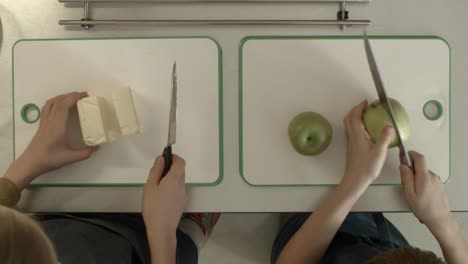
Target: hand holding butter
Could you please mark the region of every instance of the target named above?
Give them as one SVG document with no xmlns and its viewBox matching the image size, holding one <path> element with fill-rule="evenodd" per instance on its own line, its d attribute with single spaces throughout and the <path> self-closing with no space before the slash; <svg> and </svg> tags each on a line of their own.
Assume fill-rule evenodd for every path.
<svg viewBox="0 0 468 264">
<path fill-rule="evenodd" d="M 119 137 L 136 134 L 140 132 L 140 128 L 136 112 L 133 94 L 130 88 L 122 88 L 112 91 L 112 102 L 108 102 L 105 98 L 98 96 L 91 96 L 83 98 L 77 102 L 78 113 L 84 142 L 89 146 L 93 146 L 114 141 Z M 116 119 L 119 124 L 112 124 Z"/>
<path fill-rule="evenodd" d="M 66 94 L 62 94 L 48 100 L 42 108 L 41 112 L 39 128 L 26 149 L 15 161 L 9 169 L 7 173 L 10 180 L 21 190 L 26 187 L 29 183 L 42 174 L 65 166 L 72 163 L 87 159 L 99 148 L 87 146 L 80 148 L 72 148 L 69 141 L 67 123 L 69 120 L 71 110 L 76 104 L 80 100 L 88 96 L 87 92 L 73 92 Z"/>
</svg>

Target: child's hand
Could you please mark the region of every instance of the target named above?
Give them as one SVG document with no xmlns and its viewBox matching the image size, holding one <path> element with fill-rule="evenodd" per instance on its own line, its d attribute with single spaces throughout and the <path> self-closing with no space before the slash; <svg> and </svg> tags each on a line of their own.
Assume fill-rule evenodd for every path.
<svg viewBox="0 0 468 264">
<path fill-rule="evenodd" d="M 372 143 L 362 121 L 362 116 L 363 112 L 367 106 L 367 101 L 363 101 L 352 109 L 347 115 L 344 120 L 347 140 L 347 152 L 346 171 L 342 181 L 354 185 L 367 187 L 371 183 L 378 177 L 385 162 L 388 147 L 392 139 L 394 131 L 392 127 L 386 127 L 382 132 L 377 144 Z"/>
<path fill-rule="evenodd" d="M 74 93 L 63 94 L 48 100 L 41 110 L 40 124 L 38 130 L 23 154 L 14 162 L 6 175 L 21 189 L 41 174 L 90 157 L 97 149 L 96 147 L 86 147 L 79 149 L 72 149 L 68 141 L 67 134 L 67 123 L 69 118 L 70 110 L 75 106 L 77 101 L 82 98 L 87 96 L 87 92 L 72 92 Z"/>
<path fill-rule="evenodd" d="M 431 229 L 436 228 L 440 224 L 444 225 L 449 222 L 452 216 L 449 208 L 448 199 L 440 177 L 428 170 L 424 156 L 416 152 L 412 151 L 409 153 L 414 163 L 415 174 L 408 166 L 402 165 L 400 166 L 401 178 L 404 189 L 404 193 L 409 206 L 416 217 Z"/>
<path fill-rule="evenodd" d="M 149 237 L 153 233 L 157 232 L 159 236 L 163 232 L 170 232 L 175 234 L 178 225 L 184 210 L 187 199 L 185 183 L 185 161 L 177 155 L 173 155 L 173 162 L 171 167 L 166 176 L 162 179 L 162 175 L 164 168 L 164 157 L 158 156 L 155 161 L 151 170 L 144 188 L 142 206 L 142 210 L 143 216 Z"/>
</svg>

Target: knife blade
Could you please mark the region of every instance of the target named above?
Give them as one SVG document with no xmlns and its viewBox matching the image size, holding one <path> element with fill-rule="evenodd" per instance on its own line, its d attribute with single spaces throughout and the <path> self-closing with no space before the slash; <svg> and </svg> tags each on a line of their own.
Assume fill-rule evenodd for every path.
<svg viewBox="0 0 468 264">
<path fill-rule="evenodd" d="M 176 62 L 174 62 L 172 70 L 171 93 L 171 97 L 169 115 L 168 133 L 167 144 L 163 152 L 163 156 L 164 158 L 165 164 L 162 176 L 164 177 L 169 171 L 172 164 L 172 147 L 176 142 L 176 132 L 177 110 L 177 67 Z"/>
<path fill-rule="evenodd" d="M 400 131 L 397 124 L 389 98 L 387 96 L 374 55 L 366 32 L 364 30 L 364 38 L 365 50 L 367 59 L 374 82 L 378 95 L 380 101 L 382 105 L 389 115 L 393 125 L 398 141 L 400 163 L 408 166 L 412 168 L 411 160 L 402 139 Z"/>
</svg>

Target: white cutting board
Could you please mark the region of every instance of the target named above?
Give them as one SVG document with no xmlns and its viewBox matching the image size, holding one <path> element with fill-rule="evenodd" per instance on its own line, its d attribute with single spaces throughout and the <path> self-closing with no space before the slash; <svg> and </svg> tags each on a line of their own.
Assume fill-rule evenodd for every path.
<svg viewBox="0 0 468 264">
<path fill-rule="evenodd" d="M 14 109 L 14 152 L 17 157 L 22 153 L 38 128 L 39 122 L 31 125 L 24 122 L 20 114 L 22 107 L 28 103 L 33 103 L 41 107 L 48 98 L 73 91 L 86 91 L 90 94 L 110 97 L 112 89 L 128 86 L 134 91 L 137 112 L 142 130 L 140 134 L 126 137 L 109 144 L 102 145 L 100 149 L 91 159 L 71 165 L 39 178 L 32 183 L 41 186 L 138 186 L 145 182 L 156 155 L 160 155 L 167 141 L 167 134 L 170 99 L 172 64 L 177 61 L 178 95 L 177 140 L 173 148 L 173 152 L 186 159 L 186 182 L 192 184 L 215 185 L 222 179 L 222 149 L 221 132 L 222 101 L 217 100 L 222 98 L 221 65 L 221 49 L 213 39 L 200 37 L 196 38 L 99 39 L 65 40 L 30 40 L 17 42 L 13 49 Z M 72 132 L 80 129 L 76 125 Z"/>
<path fill-rule="evenodd" d="M 362 38 L 354 37 L 252 37 L 244 39 L 241 46 L 240 113 L 240 144 L 241 148 L 240 173 L 249 184 L 256 185 L 331 185 L 339 183 L 344 172 L 345 160 L 345 134 L 343 119 L 352 106 L 365 99 L 372 101 L 377 99 L 377 95 L 367 62 Z M 405 38 L 401 37 L 379 37 L 370 40 L 389 97 L 397 98 L 408 111 L 412 133 L 407 145 L 408 149 L 417 150 L 426 156 L 430 169 L 441 176 L 444 183 L 450 176 L 450 48 L 446 42 L 436 37 Z M 329 120 L 333 128 L 333 139 L 327 150 L 320 155 L 311 157 L 302 156 L 293 150 L 288 137 L 288 124 L 295 115 L 304 111 L 314 111 L 320 113 Z M 374 184 L 400 184 L 398 152 L 395 148 L 389 151 L 387 160 L 380 176 Z M 443 107 L 442 117 L 434 121 L 428 120 L 423 113 L 423 105 L 430 100 L 437 100 Z"/>
</svg>

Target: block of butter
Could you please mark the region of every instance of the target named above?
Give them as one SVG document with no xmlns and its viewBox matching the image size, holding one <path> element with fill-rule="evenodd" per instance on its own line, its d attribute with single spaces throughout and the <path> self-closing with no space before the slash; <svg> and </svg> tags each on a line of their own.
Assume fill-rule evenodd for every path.
<svg viewBox="0 0 468 264">
<path fill-rule="evenodd" d="M 87 145 L 92 146 L 101 144 L 109 141 L 108 133 L 106 125 L 104 103 L 105 103 L 103 98 L 96 96 L 90 96 L 82 99 L 77 102 L 77 106 L 82 135 L 84 140 Z"/>
<path fill-rule="evenodd" d="M 121 88 L 115 89 L 112 93 L 112 97 L 117 118 L 120 128 L 120 133 L 124 136 L 135 134 L 140 132 L 140 128 L 137 116 L 132 90 L 129 88 Z"/>
</svg>

